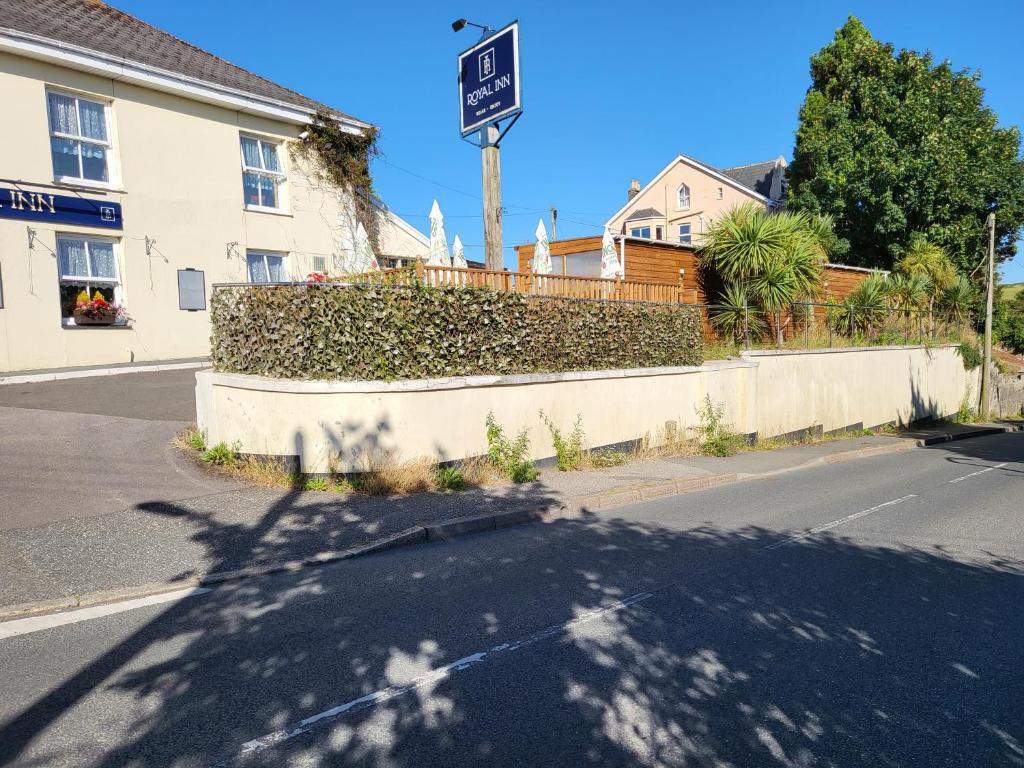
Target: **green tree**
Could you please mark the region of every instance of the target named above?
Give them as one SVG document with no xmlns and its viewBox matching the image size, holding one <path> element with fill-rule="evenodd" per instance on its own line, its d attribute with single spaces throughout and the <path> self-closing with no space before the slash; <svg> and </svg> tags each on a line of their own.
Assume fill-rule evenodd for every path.
<svg viewBox="0 0 1024 768">
<path fill-rule="evenodd" d="M 935 63 L 931 54 L 902 50 L 874 39 L 859 20 L 851 16 L 832 41 L 811 58 L 811 84 L 801 109 L 793 162 L 789 167 L 789 206 L 793 209 L 834 216 L 837 235 L 850 243 L 848 263 L 891 269 L 918 235 L 945 249 L 960 272 L 969 274 L 985 252 L 988 240 L 983 228 L 988 212 L 997 211 L 997 254 L 1000 261 L 1012 257 L 1024 219 L 1024 162 L 1020 157 L 1020 133 L 1017 127 L 999 128 L 995 114 L 984 105 L 979 73 L 953 69 L 948 62 Z"/>
</svg>

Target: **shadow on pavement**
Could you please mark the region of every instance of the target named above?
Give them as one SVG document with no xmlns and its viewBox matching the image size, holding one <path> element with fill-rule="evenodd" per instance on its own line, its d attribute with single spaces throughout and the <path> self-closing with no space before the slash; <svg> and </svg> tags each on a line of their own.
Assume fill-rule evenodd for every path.
<svg viewBox="0 0 1024 768">
<path fill-rule="evenodd" d="M 240 744 L 502 642 L 509 643 L 582 616 L 588 609 L 650 589 L 656 593 L 641 603 L 568 628 L 387 701 L 349 714 L 241 762 L 263 765 L 510 765 L 863 766 L 1020 765 L 1024 762 L 1021 645 L 1024 628 L 1024 568 L 1014 561 L 959 562 L 937 550 L 868 547 L 830 536 L 784 545 L 785 537 L 753 527 L 728 531 L 706 526 L 682 532 L 635 522 L 588 519 L 533 526 L 432 548 L 306 571 L 278 581 L 248 581 L 173 605 L 34 701 L 22 703 L 0 727 L 0 757 L 4 764 L 39 765 L 66 761 L 108 768 L 234 763 Z M 251 530 L 208 530 L 202 540 L 214 556 L 242 536 L 253 551 L 290 506 L 286 496 Z M 93 732 L 75 724 L 83 709 L 98 711 L 103 728 Z"/>
</svg>

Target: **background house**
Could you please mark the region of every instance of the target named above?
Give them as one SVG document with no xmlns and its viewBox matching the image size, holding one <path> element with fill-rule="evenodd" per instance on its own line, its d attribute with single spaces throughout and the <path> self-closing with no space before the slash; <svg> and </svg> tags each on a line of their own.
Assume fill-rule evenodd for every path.
<svg viewBox="0 0 1024 768">
<path fill-rule="evenodd" d="M 633 237 L 680 243 L 699 243 L 706 228 L 726 210 L 752 201 L 770 208 L 781 206 L 785 195 L 785 171 L 787 164 L 782 155 L 774 160 L 720 170 L 680 154 L 642 189 L 638 180 L 633 180 L 628 191 L 626 204 L 608 220 L 607 225 L 613 232 Z"/>
<path fill-rule="evenodd" d="M 97 0 L 0 1 L 0 214 L 0 372 L 204 356 L 209 352 L 209 295 L 213 283 L 301 279 L 311 272 L 337 272 L 352 244 L 351 226 L 341 212 L 352 209 L 337 190 L 323 187 L 291 157 L 286 143 L 298 137 L 317 110 L 328 110 L 344 131 L 361 132 L 369 124 L 242 69 Z M 83 289 L 125 305 L 132 320 L 113 327 L 77 326 L 73 318 L 74 300 Z M 382 212 L 381 249 L 387 255 L 414 257 L 427 253 L 426 238 L 393 214 Z"/>
</svg>

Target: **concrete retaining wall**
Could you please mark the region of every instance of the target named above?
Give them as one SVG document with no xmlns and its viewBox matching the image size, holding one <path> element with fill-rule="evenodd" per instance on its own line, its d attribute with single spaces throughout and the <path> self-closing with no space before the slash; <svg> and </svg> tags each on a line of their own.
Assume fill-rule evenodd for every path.
<svg viewBox="0 0 1024 768">
<path fill-rule="evenodd" d="M 857 424 L 872 426 L 892 421 L 955 413 L 968 387 L 976 387 L 977 375 L 965 372 L 954 347 L 930 349 L 915 347 L 744 354 L 743 359 L 708 363 L 702 366 L 501 377 L 473 377 L 389 382 L 338 382 L 282 380 L 207 371 L 197 373 L 197 422 L 210 443 L 238 443 L 245 453 L 299 457 L 304 472 L 361 471 L 371 456 L 388 455 L 405 459 L 422 456 L 445 462 L 487 453 L 484 420 L 490 411 L 511 437 L 527 428 L 535 459 L 553 455 L 549 433 L 538 415 L 541 409 L 567 433 L 579 414 L 590 446 L 614 445 L 649 437 L 657 443 L 670 429 L 687 429 L 697 424 L 696 410 L 706 394 L 725 407 L 725 420 L 737 432 L 772 436 L 818 427 L 826 431 Z"/>
</svg>

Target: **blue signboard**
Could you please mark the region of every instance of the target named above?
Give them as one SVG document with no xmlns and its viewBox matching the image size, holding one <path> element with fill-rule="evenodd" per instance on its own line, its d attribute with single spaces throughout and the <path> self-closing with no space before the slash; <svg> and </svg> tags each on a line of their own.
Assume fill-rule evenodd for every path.
<svg viewBox="0 0 1024 768">
<path fill-rule="evenodd" d="M 463 137 L 489 123 L 522 110 L 519 71 L 519 34 L 518 21 L 513 23 L 484 39 L 459 55 L 460 129 Z"/>
<path fill-rule="evenodd" d="M 121 203 L 86 199 L 82 197 L 0 188 L 0 217 L 40 222 L 46 222 L 112 229 L 121 229 L 123 225 Z"/>
</svg>

